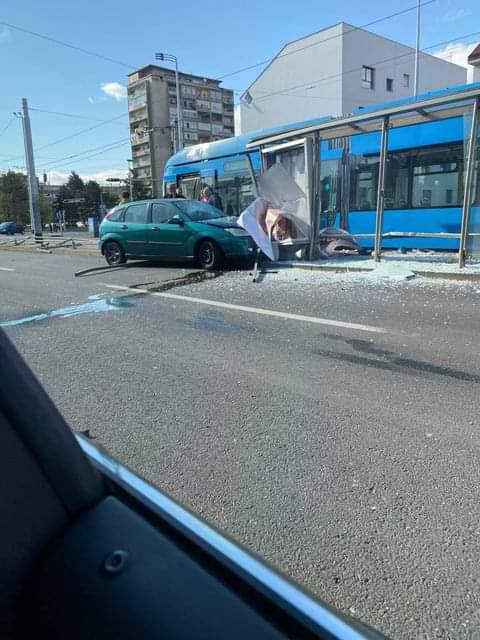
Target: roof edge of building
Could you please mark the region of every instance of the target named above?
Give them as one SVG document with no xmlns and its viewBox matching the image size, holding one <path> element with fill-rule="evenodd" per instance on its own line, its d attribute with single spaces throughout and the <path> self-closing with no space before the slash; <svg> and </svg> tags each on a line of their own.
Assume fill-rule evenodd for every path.
<svg viewBox="0 0 480 640">
<path fill-rule="evenodd" d="M 170 68 L 166 67 L 162 67 L 154 64 L 148 64 L 133 71 L 126 75 L 129 78 L 134 75 L 146 70 L 150 68 L 155 70 L 164 72 L 169 73 L 175 73 L 175 69 Z M 208 76 L 191 73 L 179 70 L 179 76 L 187 76 L 194 77 L 200 79 L 204 79 L 208 81 L 217 83 L 221 84 L 222 80 L 215 78 L 208 77 Z M 233 92 L 233 90 L 226 87 L 219 87 L 220 89 Z"/>
<path fill-rule="evenodd" d="M 287 42 L 280 49 L 269 61 L 265 67 L 243 92 L 241 98 L 242 98 L 264 74 L 270 67 L 281 55 L 284 50 L 291 45 L 296 43 L 318 33 L 328 30 L 345 23 L 341 21 L 334 24 L 298 38 Z"/>
</svg>

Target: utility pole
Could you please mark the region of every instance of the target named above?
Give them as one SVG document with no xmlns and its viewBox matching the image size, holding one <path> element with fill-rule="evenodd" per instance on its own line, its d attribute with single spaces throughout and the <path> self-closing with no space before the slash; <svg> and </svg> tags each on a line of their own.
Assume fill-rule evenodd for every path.
<svg viewBox="0 0 480 640">
<path fill-rule="evenodd" d="M 420 37 L 421 15 L 421 0 L 417 0 L 416 25 L 416 38 L 415 59 L 414 82 L 414 94 L 415 98 L 418 94 L 419 76 L 419 68 L 420 46 Z"/>
<path fill-rule="evenodd" d="M 42 238 L 42 227 L 40 218 L 38 186 L 35 171 L 32 138 L 27 99 L 23 97 L 22 102 L 22 108 L 23 112 L 22 119 L 24 139 L 28 185 L 31 226 L 35 238 Z"/>
<path fill-rule="evenodd" d="M 178 60 L 176 56 L 172 54 L 164 53 L 155 53 L 155 59 L 157 60 L 173 62 L 175 63 L 176 96 L 177 108 L 177 130 L 178 142 L 176 151 L 183 149 L 183 134 L 182 111 L 180 101 L 180 87 L 179 83 Z"/>
<path fill-rule="evenodd" d="M 127 159 L 128 169 L 129 181 L 129 185 L 130 201 L 133 201 L 133 175 L 132 164 L 132 159 Z"/>
</svg>

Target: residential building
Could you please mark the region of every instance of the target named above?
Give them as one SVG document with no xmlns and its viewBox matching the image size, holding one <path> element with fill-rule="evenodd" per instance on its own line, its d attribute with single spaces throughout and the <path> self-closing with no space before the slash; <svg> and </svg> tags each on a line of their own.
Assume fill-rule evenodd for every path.
<svg viewBox="0 0 480 640">
<path fill-rule="evenodd" d="M 174 70 L 153 65 L 148 65 L 128 75 L 128 99 L 130 130 L 132 150 L 132 167 L 136 172 L 137 178 L 144 179 L 154 196 L 162 195 L 162 178 L 165 163 L 178 147 L 177 122 L 177 100 L 175 74 Z M 182 127 L 180 145 L 182 147 L 226 138 L 234 135 L 233 91 L 220 87 L 220 81 L 184 73 L 179 73 L 180 102 Z"/>
<path fill-rule="evenodd" d="M 468 70 L 469 82 L 480 82 L 480 43 L 471 52 L 468 57 L 468 63 L 469 65 Z"/>
<path fill-rule="evenodd" d="M 412 96 L 414 91 L 415 50 L 403 44 L 343 22 L 285 45 L 242 96 L 240 106 L 240 127 L 242 133 L 327 115 L 339 116 L 351 113 L 353 109 L 393 101 Z M 418 94 L 466 83 L 467 78 L 466 68 L 420 51 Z"/>
</svg>

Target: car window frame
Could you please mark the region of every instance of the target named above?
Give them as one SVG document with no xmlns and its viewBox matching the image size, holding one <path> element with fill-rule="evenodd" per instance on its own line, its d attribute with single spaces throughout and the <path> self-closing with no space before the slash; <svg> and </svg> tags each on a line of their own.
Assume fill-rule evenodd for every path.
<svg viewBox="0 0 480 640">
<path fill-rule="evenodd" d="M 200 223 L 200 224 L 205 222 L 205 220 L 195 220 L 187 213 L 182 209 L 179 202 L 175 202 L 171 203 L 178 209 L 179 214 L 183 219 L 185 221 L 196 223 Z M 207 203 L 198 203 L 202 205 L 206 204 L 210 207 L 219 211 L 219 213 L 224 213 L 212 205 L 208 205 Z M 205 219 L 208 220 L 212 220 L 219 219 L 226 216 L 225 215 L 220 215 L 216 218 L 211 218 Z M 197 202 L 191 199 L 185 199 L 189 202 Z M 182 202 L 186 202 L 183 199 Z"/>
<path fill-rule="evenodd" d="M 129 223 L 126 219 L 126 213 L 130 207 L 137 206 L 141 205 L 146 206 L 147 210 L 146 222 L 137 222 L 131 221 L 130 224 L 143 224 L 148 225 L 151 221 L 151 203 L 147 203 L 139 201 L 140 202 L 132 202 L 125 206 L 122 217 L 122 222 Z"/>
<path fill-rule="evenodd" d="M 150 216 L 151 224 L 168 224 L 168 220 L 175 216 L 179 212 L 181 213 L 179 209 L 174 205 L 176 204 L 171 202 L 165 201 L 157 201 L 151 203 L 150 210 Z M 168 208 L 172 211 L 172 215 L 166 221 L 160 222 L 154 222 L 153 217 L 153 209 L 154 205 L 158 205 Z"/>
</svg>

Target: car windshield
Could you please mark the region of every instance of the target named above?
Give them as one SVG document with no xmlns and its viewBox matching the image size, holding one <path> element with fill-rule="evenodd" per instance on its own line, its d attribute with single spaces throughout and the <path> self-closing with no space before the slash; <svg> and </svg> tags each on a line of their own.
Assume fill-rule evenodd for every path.
<svg viewBox="0 0 480 640">
<path fill-rule="evenodd" d="M 343 1 L 335 4 L 267 2 L 250 18 L 232 2 L 207 11 L 204 3 L 142 3 L 140 11 L 107 10 L 120 4 L 91 2 L 45 13 L 45 2 L 6 2 L 0 24 L 0 59 L 8 60 L 7 99 L 0 97 L 0 330 L 7 333 L 77 432 L 90 431 L 93 442 L 115 456 L 338 608 L 400 639 L 480 636 L 480 573 L 474 560 L 480 555 L 480 420 L 476 418 L 480 383 L 480 34 L 461 38 L 461 24 L 480 22 L 479 0 L 393 0 L 391 16 L 380 2 Z M 407 48 L 419 13 L 422 43 L 446 42 L 424 55 Z M 464 16 L 447 53 L 445 15 L 455 9 Z M 182 37 L 178 24 L 193 24 L 196 37 Z M 263 65 L 266 47 L 272 62 Z"/>
<path fill-rule="evenodd" d="M 183 200 L 175 203 L 178 208 L 193 221 L 198 222 L 220 218 L 224 217 L 224 213 L 220 210 L 208 204 L 192 200 Z"/>
</svg>

